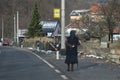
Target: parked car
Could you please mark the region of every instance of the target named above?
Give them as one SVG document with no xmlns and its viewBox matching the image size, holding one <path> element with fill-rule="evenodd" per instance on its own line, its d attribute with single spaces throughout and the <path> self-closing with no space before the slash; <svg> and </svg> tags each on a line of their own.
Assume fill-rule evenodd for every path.
<svg viewBox="0 0 120 80">
<path fill-rule="evenodd" d="M 9 46 L 9 41 L 3 41 L 2 45 L 3 43 L 3 46 Z"/>
</svg>

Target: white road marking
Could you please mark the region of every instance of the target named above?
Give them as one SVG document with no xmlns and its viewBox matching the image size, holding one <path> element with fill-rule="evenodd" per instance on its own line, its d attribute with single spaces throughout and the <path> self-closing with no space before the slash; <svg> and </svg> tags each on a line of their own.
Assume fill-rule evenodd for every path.
<svg viewBox="0 0 120 80">
<path fill-rule="evenodd" d="M 55 67 L 44 59 L 38 55 L 34 53 L 31 54 L 33 54 L 44 62 L 50 67 L 54 69 Z"/>
<path fill-rule="evenodd" d="M 44 59 L 38 55 L 34 53 L 31 53 L 40 59 L 44 62 L 50 67 L 55 70 L 56 73 L 61 74 L 61 71 L 57 69 L 55 69 L 55 67 Z M 64 80 L 68 80 L 68 77 L 65 75 L 60 75 Z"/>
<path fill-rule="evenodd" d="M 61 75 L 61 77 L 65 80 L 66 80 L 68 79 L 69 78 L 64 75 Z"/>
<path fill-rule="evenodd" d="M 61 73 L 62 72 L 57 69 L 55 69 L 56 74 L 57 73 Z"/>
</svg>

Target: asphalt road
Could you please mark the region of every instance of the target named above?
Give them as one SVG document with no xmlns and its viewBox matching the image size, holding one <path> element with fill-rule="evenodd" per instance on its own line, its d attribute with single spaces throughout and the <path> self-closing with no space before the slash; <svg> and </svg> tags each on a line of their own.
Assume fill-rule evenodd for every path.
<svg viewBox="0 0 120 80">
<path fill-rule="evenodd" d="M 65 58 L 64 56 L 62 57 L 61 55 L 61 59 L 57 60 L 56 59 L 55 54 L 47 54 L 39 52 L 37 52 L 33 53 L 33 52 L 28 50 L 9 47 L 0 47 L 0 80 L 120 80 L 120 65 L 118 64 L 104 62 L 103 60 L 98 60 L 94 61 L 88 58 L 83 59 L 79 58 L 79 63 L 78 67 L 76 66 L 75 65 L 75 70 L 72 72 L 65 71 L 67 67 L 64 62 Z"/>
<path fill-rule="evenodd" d="M 26 50 L 16 49 L 18 48 L 4 47 L 0 47 L 0 80 L 63 80 L 67 78 L 64 75 L 60 74 L 59 70 L 58 70 L 53 67 L 43 59 L 42 59 L 38 56 L 33 54 L 32 52 Z"/>
</svg>

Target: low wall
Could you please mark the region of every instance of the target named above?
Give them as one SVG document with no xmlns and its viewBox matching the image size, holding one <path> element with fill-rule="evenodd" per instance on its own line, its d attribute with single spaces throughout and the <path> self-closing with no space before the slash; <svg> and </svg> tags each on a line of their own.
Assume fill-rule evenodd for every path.
<svg viewBox="0 0 120 80">
<path fill-rule="evenodd" d="M 110 60 L 116 63 L 120 64 L 120 49 L 112 49 L 111 48 L 110 53 L 108 56 L 109 60 Z"/>
</svg>

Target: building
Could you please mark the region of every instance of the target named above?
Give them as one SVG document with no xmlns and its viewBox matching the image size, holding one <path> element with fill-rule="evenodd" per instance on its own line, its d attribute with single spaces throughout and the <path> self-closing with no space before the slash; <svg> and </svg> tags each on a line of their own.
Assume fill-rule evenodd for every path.
<svg viewBox="0 0 120 80">
<path fill-rule="evenodd" d="M 104 20 L 104 15 L 102 13 L 101 9 L 101 5 L 98 3 L 93 3 L 91 7 L 90 8 L 90 16 L 89 16 L 92 22 L 99 22 Z"/>
<path fill-rule="evenodd" d="M 20 38 L 24 38 L 28 36 L 24 35 L 29 31 L 26 29 L 19 29 L 18 32 L 18 37 Z"/>
<path fill-rule="evenodd" d="M 70 20 L 72 21 L 76 20 L 80 20 L 81 19 L 83 15 L 87 15 L 89 12 L 89 10 L 87 9 L 83 9 L 81 10 L 73 10 L 70 14 Z"/>
<path fill-rule="evenodd" d="M 43 20 L 45 21 L 41 21 L 40 23 L 42 26 L 43 33 L 45 33 L 47 37 L 54 37 L 58 35 L 58 33 L 59 35 L 61 31 L 60 30 L 60 22 L 57 20 Z"/>
<path fill-rule="evenodd" d="M 120 39 L 120 28 L 118 27 L 117 27 L 113 29 L 113 40 L 117 40 Z"/>
</svg>

